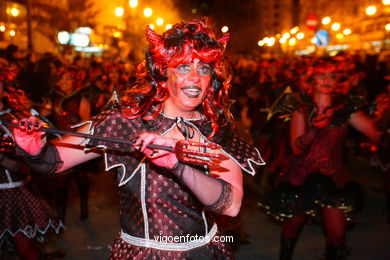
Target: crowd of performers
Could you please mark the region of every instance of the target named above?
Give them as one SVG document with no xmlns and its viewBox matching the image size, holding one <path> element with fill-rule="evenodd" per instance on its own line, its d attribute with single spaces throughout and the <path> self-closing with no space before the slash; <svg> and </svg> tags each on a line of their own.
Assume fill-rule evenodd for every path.
<svg viewBox="0 0 390 260">
<path fill-rule="evenodd" d="M 243 195 L 241 172 L 258 173 L 256 181 L 266 178 L 266 190 L 259 204 L 268 214 L 282 222 L 280 259 L 291 259 L 300 232 L 307 221 L 323 224 L 326 237 L 326 259 L 345 259 L 348 254 L 345 238 L 347 224 L 354 221 L 355 212 L 361 208 L 363 191 L 360 185 L 352 180 L 347 169 L 345 147 L 347 137 L 351 137 L 349 126 L 356 130 L 354 138 L 372 150 L 371 164 L 384 172 L 387 208 L 390 213 L 389 134 L 390 108 L 389 66 L 380 68 L 347 54 L 323 58 L 302 58 L 254 61 L 233 58 L 227 61 L 223 55 L 228 39 L 227 35 L 218 40 L 202 21 L 176 24 L 173 28 L 160 36 L 150 29 L 145 30 L 149 45 L 145 61 L 139 64 L 131 60 L 127 62 L 77 57 L 70 62 L 48 54 L 33 63 L 7 53 L 0 62 L 1 121 L 22 120 L 16 139 L 7 125 L 2 125 L 2 147 L 0 155 L 1 179 L 0 245 L 14 248 L 22 259 L 39 259 L 44 255 L 32 241 L 46 235 L 51 229 L 58 234 L 66 221 L 66 205 L 70 180 L 77 180 L 80 198 L 80 219 L 88 219 L 88 174 L 98 171 L 96 158 L 104 154 L 95 150 L 85 154 L 84 150 L 60 146 L 59 141 L 74 145 L 81 143 L 93 147 L 104 147 L 106 169 L 116 167 L 121 210 L 121 233 L 113 244 L 112 259 L 129 259 L 135 256 L 147 258 L 233 258 L 229 245 L 223 243 L 163 245 L 152 239 L 153 235 L 210 235 L 221 234 L 214 222 L 218 215 L 237 216 Z M 193 166 L 183 154 L 148 148 L 149 143 L 174 147 L 180 139 L 206 143 L 215 142 L 226 157 L 219 166 Z M 70 126 L 86 121 L 79 131 L 103 136 L 134 140 L 134 146 L 72 137 L 47 136 L 48 143 L 41 143 L 42 132 L 36 131 L 42 124 L 70 130 Z M 28 191 L 24 186 L 30 173 L 54 173 L 55 192 L 54 212 L 43 199 Z M 233 123 L 229 109 L 236 118 L 250 118 L 250 144 L 239 138 L 232 129 Z M 262 174 L 265 168 L 253 166 L 263 164 L 263 158 L 267 163 L 268 175 Z M 213 156 L 208 148 L 203 156 L 207 158 Z M 368 139 L 361 139 L 357 132 L 363 133 Z M 140 135 L 140 129 L 148 133 Z M 15 149 L 14 138 L 19 145 Z"/>
<path fill-rule="evenodd" d="M 11 44 L 0 58 L 0 75 L 1 145 L 1 177 L 0 191 L 1 195 L 0 236 L 1 256 L 7 258 L 7 252 L 15 251 L 22 259 L 35 259 L 59 257 L 65 255 L 60 250 L 49 253 L 45 246 L 35 245 L 34 240 L 42 241 L 45 235 L 52 237 L 49 233 L 58 234 L 64 227 L 66 220 L 67 199 L 71 181 L 75 179 L 79 191 L 80 203 L 80 219 L 88 219 L 88 198 L 89 188 L 88 175 L 98 171 L 100 166 L 97 162 L 90 162 L 49 178 L 31 171 L 15 153 L 12 130 L 5 124 L 13 120 L 33 116 L 37 117 L 44 121 L 46 125 L 70 131 L 70 126 L 86 120 L 97 114 L 105 108 L 115 88 L 119 91 L 125 89 L 125 83 L 130 81 L 132 68 L 125 68 L 125 63 L 97 62 L 77 56 L 70 62 L 50 54 L 44 54 L 35 63 L 27 57 L 18 57 L 19 51 Z M 59 135 L 49 135 L 48 139 L 60 137 Z"/>
<path fill-rule="evenodd" d="M 364 193 L 362 187 L 351 179 L 347 167 L 346 138 L 352 136 L 347 133 L 350 126 L 367 137 L 364 142 L 361 138 L 354 140 L 361 146 L 367 147 L 372 153 L 367 156 L 367 160 L 371 159 L 372 165 L 383 171 L 385 180 L 384 188 L 387 198 L 387 210 L 390 212 L 389 189 L 389 131 L 390 109 L 389 96 L 390 84 L 384 73 L 381 80 L 365 81 L 367 73 L 353 57 L 346 54 L 341 54 L 334 57 L 310 58 L 297 59 L 290 63 L 282 61 L 267 61 L 261 65 L 259 80 L 247 92 L 249 97 L 247 114 L 251 120 L 251 132 L 254 143 L 258 144 L 271 173 L 268 177 L 268 190 L 263 195 L 259 204 L 269 215 L 282 222 L 280 253 L 280 259 L 291 259 L 296 242 L 303 227 L 308 221 L 317 223 L 323 226 L 326 242 L 325 258 L 330 259 L 346 259 L 349 253 L 346 246 L 345 235 L 348 223 L 355 221 L 355 212 L 363 207 Z"/>
</svg>

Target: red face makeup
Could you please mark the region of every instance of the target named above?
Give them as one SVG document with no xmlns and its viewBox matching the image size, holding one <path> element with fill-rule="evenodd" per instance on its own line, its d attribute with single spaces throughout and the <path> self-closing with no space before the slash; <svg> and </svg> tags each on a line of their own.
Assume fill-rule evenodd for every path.
<svg viewBox="0 0 390 260">
<path fill-rule="evenodd" d="M 168 80 L 166 84 L 171 95 L 164 105 L 170 109 L 174 109 L 179 112 L 187 112 L 194 111 L 202 102 L 207 92 L 207 90 L 210 84 L 212 67 L 208 64 L 203 62 L 196 58 L 193 61 L 187 64 L 181 64 L 174 68 L 168 68 L 167 70 Z"/>
<path fill-rule="evenodd" d="M 314 77 L 315 83 L 315 90 L 316 92 L 325 93 L 330 93 L 334 90 L 338 83 L 337 75 L 335 73 L 329 72 L 324 72 L 319 74 Z"/>
</svg>

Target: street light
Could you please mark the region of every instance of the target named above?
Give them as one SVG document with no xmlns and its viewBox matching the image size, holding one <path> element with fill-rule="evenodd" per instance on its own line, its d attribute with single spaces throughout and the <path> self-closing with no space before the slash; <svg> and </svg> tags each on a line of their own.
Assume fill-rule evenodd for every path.
<svg viewBox="0 0 390 260">
<path fill-rule="evenodd" d="M 337 40 L 338 38 L 339 40 L 344 38 L 344 34 L 340 33 L 339 32 L 336 36 Z"/>
<path fill-rule="evenodd" d="M 10 13 L 11 15 L 15 17 L 19 15 L 20 13 L 20 11 L 16 8 L 11 8 Z"/>
<path fill-rule="evenodd" d="M 164 23 L 164 19 L 163 18 L 159 18 L 156 20 L 156 24 L 159 26 L 160 26 Z"/>
<path fill-rule="evenodd" d="M 274 37 L 270 37 L 270 39 L 269 37 L 266 43 L 269 47 L 272 47 L 273 46 L 275 42 L 275 38 Z"/>
<path fill-rule="evenodd" d="M 150 17 L 152 15 L 153 11 L 151 8 L 145 8 L 144 11 L 144 16 L 146 17 Z"/>
<path fill-rule="evenodd" d="M 132 8 L 136 8 L 138 5 L 138 0 L 129 0 L 129 6 Z"/>
<path fill-rule="evenodd" d="M 346 35 L 350 35 L 352 33 L 351 29 L 347 28 L 343 30 L 343 34 Z"/>
<path fill-rule="evenodd" d="M 287 32 L 285 33 L 284 33 L 282 37 L 287 39 L 290 38 L 290 34 Z"/>
<path fill-rule="evenodd" d="M 124 14 L 124 9 L 121 7 L 117 7 L 115 10 L 115 15 L 118 17 L 122 17 Z"/>
<path fill-rule="evenodd" d="M 368 6 L 365 10 L 366 14 L 369 16 L 371 16 L 375 14 L 377 10 L 376 6 L 375 6 L 371 5 L 373 6 Z"/>
<path fill-rule="evenodd" d="M 290 30 L 290 33 L 293 34 L 297 33 L 299 29 L 299 28 L 300 27 L 296 26 Z"/>
<path fill-rule="evenodd" d="M 322 24 L 326 25 L 330 23 L 331 21 L 331 19 L 328 15 L 326 18 L 325 16 L 322 20 Z"/>
<path fill-rule="evenodd" d="M 228 26 L 223 26 L 221 29 L 222 32 L 224 33 L 228 32 L 229 29 Z"/>
<path fill-rule="evenodd" d="M 282 37 L 283 38 L 280 38 L 279 42 L 281 43 L 279 44 L 283 44 L 286 43 L 287 39 L 287 38 Z"/>
<path fill-rule="evenodd" d="M 341 26 L 340 23 L 334 23 L 333 25 L 332 23 L 331 29 L 334 31 L 338 31 L 339 30 Z"/>
<path fill-rule="evenodd" d="M 288 43 L 290 47 L 291 46 L 295 46 L 297 41 L 296 38 L 292 37 L 293 38 L 290 38 Z"/>
</svg>

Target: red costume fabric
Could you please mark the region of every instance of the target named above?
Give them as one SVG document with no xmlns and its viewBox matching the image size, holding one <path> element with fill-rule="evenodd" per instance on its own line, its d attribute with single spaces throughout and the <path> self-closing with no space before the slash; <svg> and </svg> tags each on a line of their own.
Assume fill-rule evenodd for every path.
<svg viewBox="0 0 390 260">
<path fill-rule="evenodd" d="M 39 239 L 51 230 L 58 234 L 60 229 L 64 227 L 61 221 L 56 218 L 54 213 L 46 202 L 34 196 L 24 185 L 26 180 L 22 173 L 12 172 L 4 168 L 0 167 L 0 245 L 9 240 L 9 236 L 14 236 L 19 233 L 22 233 L 29 238 L 37 238 Z M 9 134 L 9 131 L 3 127 L 5 131 L 5 135 Z"/>
<path fill-rule="evenodd" d="M 305 179 L 313 172 L 318 172 L 332 178 L 338 188 L 342 188 L 349 180 L 349 174 L 343 162 L 344 156 L 344 143 L 347 132 L 347 128 L 346 124 L 341 126 L 328 126 L 320 131 L 313 142 L 308 149 L 301 154 L 292 158 L 289 162 L 288 168 L 279 176 L 278 181 L 287 181 L 295 186 L 299 186 L 303 185 Z"/>
<path fill-rule="evenodd" d="M 216 225 L 205 208 L 178 179 L 173 173 L 151 163 L 140 153 L 129 145 L 109 143 L 103 141 L 87 140 L 90 146 L 105 148 L 106 169 L 117 168 L 120 199 L 121 226 L 122 230 L 120 235 L 114 244 L 111 259 L 135 258 L 182 259 L 212 259 L 233 258 L 228 245 L 220 242 L 200 243 L 159 243 L 157 236 L 180 236 L 201 237 L 210 236 L 210 239 L 218 233 Z M 144 121 L 140 118 L 129 120 L 116 110 L 112 110 L 96 116 L 92 121 L 90 130 L 91 134 L 134 140 L 137 134 L 147 130 L 164 135 L 178 125 L 199 132 L 204 142 L 208 142 L 206 137 L 211 131 L 211 123 L 204 117 L 193 119 L 172 118 L 161 113 L 152 120 Z M 241 166 L 243 171 L 254 174 L 254 164 L 263 164 L 259 152 L 241 139 L 231 131 L 226 130 L 214 136 L 211 141 L 216 142 L 222 146 L 225 153 Z M 127 151 L 131 153 L 130 157 Z"/>
</svg>

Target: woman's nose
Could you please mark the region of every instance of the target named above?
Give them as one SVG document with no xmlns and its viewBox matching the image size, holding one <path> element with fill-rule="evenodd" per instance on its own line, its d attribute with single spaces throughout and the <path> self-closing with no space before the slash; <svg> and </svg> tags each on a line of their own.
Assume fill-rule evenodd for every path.
<svg viewBox="0 0 390 260">
<path fill-rule="evenodd" d="M 199 82 L 200 80 L 200 76 L 197 70 L 196 69 L 192 69 L 194 70 L 191 70 L 190 75 L 190 80 L 192 80 L 194 82 Z"/>
</svg>

